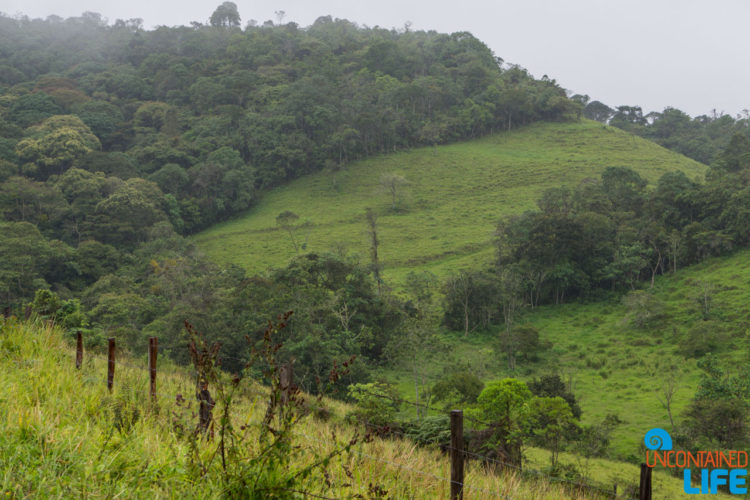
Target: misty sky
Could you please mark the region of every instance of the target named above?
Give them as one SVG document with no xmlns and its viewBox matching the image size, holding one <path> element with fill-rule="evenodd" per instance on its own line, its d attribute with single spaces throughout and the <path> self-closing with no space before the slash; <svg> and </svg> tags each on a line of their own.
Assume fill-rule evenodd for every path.
<svg viewBox="0 0 750 500">
<path fill-rule="evenodd" d="M 235 0 L 244 25 L 249 19 L 277 21 L 276 11 L 286 11 L 284 22 L 292 21 L 306 27 L 322 14 L 348 19 L 361 25 L 402 28 L 407 20 L 415 30 L 436 30 L 442 32 L 469 31 L 483 41 L 504 61 L 520 64 L 537 77 L 546 74 L 568 89 L 614 106 L 623 104 L 643 106 L 645 112 L 674 106 L 694 115 L 710 113 L 714 109 L 735 115 L 750 106 L 750 28 L 750 3 L 746 0 L 502 0 L 488 1 L 464 0 L 447 1 L 275 0 Z M 22 13 L 32 17 L 44 17 L 54 14 L 64 17 L 76 16 L 85 11 L 99 12 L 111 22 L 117 19 L 142 18 L 146 27 L 188 24 L 192 21 L 206 22 L 220 0 L 211 2 L 191 0 L 32 0 L 0 0 L 0 11 L 12 15 Z"/>
</svg>

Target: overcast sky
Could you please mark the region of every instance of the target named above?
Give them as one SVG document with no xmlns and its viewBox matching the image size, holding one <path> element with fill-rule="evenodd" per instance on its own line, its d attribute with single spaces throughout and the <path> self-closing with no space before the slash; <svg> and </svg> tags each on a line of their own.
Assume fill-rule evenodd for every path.
<svg viewBox="0 0 750 500">
<path fill-rule="evenodd" d="M 546 74 L 571 91 L 584 94 L 613 106 L 625 104 L 642 106 L 645 112 L 673 106 L 695 115 L 710 113 L 714 109 L 735 115 L 750 106 L 750 28 L 750 0 L 537 0 L 452 1 L 358 0 L 236 0 L 243 24 L 252 19 L 262 22 L 269 19 L 276 21 L 275 11 L 286 11 L 284 22 L 292 21 L 306 27 L 322 14 L 348 19 L 361 25 L 402 28 L 407 21 L 416 30 L 436 30 L 442 32 L 470 31 L 506 61 L 519 64 L 538 77 Z M 174 0 L 0 0 L 0 11 L 12 15 L 21 13 L 35 18 L 54 14 L 64 17 L 76 16 L 85 11 L 99 12 L 111 22 L 117 19 L 142 18 L 146 27 L 188 24 L 192 21 L 206 22 L 220 1 Z"/>
</svg>

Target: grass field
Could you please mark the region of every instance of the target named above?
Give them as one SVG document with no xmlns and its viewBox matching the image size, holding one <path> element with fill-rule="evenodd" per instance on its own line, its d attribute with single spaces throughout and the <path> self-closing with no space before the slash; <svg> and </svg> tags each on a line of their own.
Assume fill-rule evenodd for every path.
<svg viewBox="0 0 750 500">
<path fill-rule="evenodd" d="M 47 498 L 226 498 L 216 441 L 198 441 L 198 451 L 208 466 L 197 474 L 188 457 L 190 447 L 180 435 L 175 398 L 179 393 L 191 401 L 195 383 L 184 370 L 160 360 L 157 382 L 159 394 L 155 406 L 149 402 L 147 360 L 118 355 L 113 393 L 106 392 L 106 360 L 87 351 L 81 371 L 74 368 L 74 349 L 59 329 L 37 322 L 25 323 L 0 319 L 0 461 L 0 499 Z M 377 486 L 391 498 L 448 498 L 450 473 L 448 456 L 437 450 L 419 448 L 408 441 L 374 438 L 369 442 L 360 442 L 349 452 L 333 458 L 328 469 L 332 487 L 327 487 L 321 476 L 307 482 L 307 493 L 325 498 L 379 498 L 371 487 Z M 523 478 L 514 472 L 490 471 L 477 462 L 467 463 L 464 499 L 494 498 L 535 499 L 596 498 L 574 493 L 544 479 Z M 313 452 L 324 454 L 333 447 L 333 433 L 338 442 L 346 442 L 355 431 L 342 420 L 350 408 L 336 401 L 323 401 L 331 414 L 326 420 L 310 415 L 302 418 L 293 430 L 295 452 L 289 473 L 311 464 Z M 248 447 L 258 446 L 254 434 L 263 418 L 267 392 L 259 386 L 249 385 L 232 414 L 248 428 Z M 303 494 L 290 491 L 282 498 L 305 498 Z M 220 404 L 215 410 L 215 416 L 222 413 Z M 671 498 L 657 493 L 656 498 Z"/>
<path fill-rule="evenodd" d="M 248 213 L 195 235 L 192 240 L 218 263 L 236 263 L 252 273 L 263 271 L 270 266 L 284 266 L 295 253 L 290 235 L 278 227 L 275 218 L 283 211 L 290 210 L 301 217 L 294 237 L 306 245 L 306 251 L 344 251 L 359 254 L 363 261 L 369 258 L 364 213 L 369 206 L 379 214 L 380 257 L 386 280 L 396 288 L 410 270 L 427 269 L 442 277 L 461 268 L 469 268 L 492 259 L 492 241 L 496 223 L 501 216 L 520 213 L 535 207 L 535 201 L 544 189 L 562 185 L 573 186 L 586 177 L 598 177 L 606 166 L 627 166 L 635 169 L 652 183 L 667 171 L 682 170 L 691 178 L 703 176 L 705 166 L 650 142 L 593 121 L 582 121 L 577 123 L 542 123 L 468 142 L 396 153 L 357 162 L 336 174 L 335 187 L 332 173 L 319 173 L 304 177 L 270 192 Z M 380 185 L 381 176 L 391 173 L 403 176 L 407 181 L 395 211 L 391 207 L 392 198 Z"/>
<path fill-rule="evenodd" d="M 174 423 L 176 394 L 191 395 L 195 384 L 184 370 L 160 358 L 157 381 L 158 395 L 157 406 L 149 404 L 147 360 L 119 354 L 113 394 L 106 392 L 106 359 L 87 351 L 81 371 L 74 370 L 74 348 L 59 329 L 40 324 L 0 320 L 0 403 L 4 409 L 0 422 L 0 498 L 16 499 L 29 498 L 222 498 L 223 492 L 218 459 L 200 481 L 189 473 L 188 445 L 179 437 Z M 383 488 L 391 498 L 448 498 L 449 457 L 437 450 L 420 448 L 404 440 L 375 438 L 370 442 L 356 445 L 351 454 L 335 458 L 329 470 L 331 482 L 339 488 L 327 489 L 317 480 L 319 488 L 307 492 L 338 498 L 360 495 L 371 499 L 370 483 Z M 597 498 L 597 494 L 577 494 L 536 472 L 521 476 L 515 472 L 492 470 L 472 461 L 467 464 L 465 498 L 559 499 L 564 498 Z M 341 402 L 323 400 L 331 415 L 324 421 L 312 415 L 304 417 L 295 431 L 295 446 L 321 453 L 332 448 L 332 431 L 340 443 L 353 435 L 353 429 L 343 421 L 350 408 Z M 569 453 L 562 453 L 559 461 L 575 465 L 581 473 L 607 491 L 616 483 L 621 493 L 638 481 L 638 466 L 619 461 L 599 459 L 583 460 Z M 253 429 L 260 422 L 267 393 L 261 388 L 249 388 L 237 407 L 237 416 Z M 655 499 L 684 498 L 681 479 L 656 470 L 653 482 Z M 549 451 L 530 447 L 525 451 L 527 470 L 543 471 L 549 464 Z M 138 409 L 131 425 L 116 427 L 118 408 L 125 413 Z M 201 451 L 206 457 L 216 452 L 216 443 L 201 443 Z M 295 468 L 307 464 L 302 452 L 291 465 Z"/>
</svg>

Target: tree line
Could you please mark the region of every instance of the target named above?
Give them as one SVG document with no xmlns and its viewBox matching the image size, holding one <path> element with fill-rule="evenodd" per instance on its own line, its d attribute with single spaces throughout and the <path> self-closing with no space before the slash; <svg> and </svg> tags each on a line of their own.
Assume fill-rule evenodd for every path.
<svg viewBox="0 0 750 500">
<path fill-rule="evenodd" d="M 238 14 L 229 1 L 218 8 L 209 24 L 143 30 L 140 20 L 118 21 L 111 26 L 96 13 L 65 19 L 52 16 L 44 20 L 0 16 L 0 35 L 4 41 L 0 54 L 0 181 L 19 176 L 51 185 L 72 167 L 121 179 L 141 178 L 155 184 L 168 199 L 171 221 L 178 233 L 190 233 L 252 206 L 262 190 L 319 169 L 337 170 L 352 160 L 414 146 L 438 144 L 478 136 L 540 120 L 564 120 L 579 116 L 581 109 L 552 79 L 535 79 L 520 67 L 507 65 L 471 34 L 403 31 L 361 27 L 345 20 L 322 17 L 306 29 L 295 24 L 251 23 L 240 29 Z"/>
<path fill-rule="evenodd" d="M 650 140 L 695 160 L 708 165 L 716 161 L 736 133 L 750 138 L 750 116 L 746 110 L 735 116 L 714 110 L 709 114 L 692 117 L 677 108 L 667 107 L 662 111 L 645 113 L 640 106 L 624 105 L 613 108 L 599 101 L 590 101 L 589 97 L 584 95 L 576 95 L 571 98 L 584 106 L 583 113 L 584 117 L 614 126 Z"/>
<path fill-rule="evenodd" d="M 539 347 L 534 335 L 520 331 L 516 320 L 521 309 L 546 304 L 558 304 L 577 299 L 605 298 L 609 293 L 634 290 L 644 282 L 651 288 L 657 275 L 671 273 L 709 257 L 722 255 L 750 244 L 750 138 L 736 134 L 707 173 L 705 182 L 689 178 L 680 171 L 665 173 L 652 188 L 635 170 L 620 166 L 607 167 L 598 179 L 586 179 L 573 188 L 562 187 L 546 190 L 537 202 L 538 210 L 504 218 L 498 224 L 496 234 L 496 261 L 491 269 L 460 272 L 450 278 L 445 288 L 446 304 L 443 321 L 448 327 L 467 333 L 497 325 L 504 327 L 503 341 L 512 368 L 518 354 L 528 354 Z"/>
</svg>

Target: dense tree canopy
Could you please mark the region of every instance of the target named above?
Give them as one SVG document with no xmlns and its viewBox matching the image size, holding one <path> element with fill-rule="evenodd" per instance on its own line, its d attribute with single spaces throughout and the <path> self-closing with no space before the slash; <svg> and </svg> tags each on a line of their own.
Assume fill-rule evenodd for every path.
<svg viewBox="0 0 750 500">
<path fill-rule="evenodd" d="M 471 137 L 540 120 L 566 120 L 580 115 L 580 103 L 565 98 L 565 92 L 551 79 L 534 80 L 523 68 L 504 66 L 485 45 L 467 32 L 448 34 L 363 28 L 344 20 L 322 17 L 305 30 L 292 23 L 252 25 L 240 30 L 240 15 L 234 2 L 222 2 L 211 15 L 209 25 L 143 30 L 139 20 L 118 21 L 109 25 L 93 12 L 65 20 L 0 17 L 0 37 L 6 41 L 0 54 L 4 83 L 0 88 L 0 156 L 4 161 L 5 178 L 18 173 L 42 182 L 75 167 L 125 179 L 147 177 L 173 198 L 170 219 L 178 232 L 193 232 L 249 207 L 256 200 L 256 191 L 331 165 L 340 166 L 357 158 L 422 144 L 434 144 Z"/>
<path fill-rule="evenodd" d="M 592 101 L 585 104 L 583 115 L 588 118 L 612 125 L 655 142 L 667 148 L 706 164 L 713 164 L 718 160 L 731 141 L 750 138 L 750 117 L 745 109 L 742 115 L 733 116 L 715 111 L 709 115 L 691 117 L 679 109 L 668 107 L 661 112 L 651 112 L 644 115 L 642 108 L 637 106 L 620 106 L 614 109 L 599 101 Z"/>
</svg>

